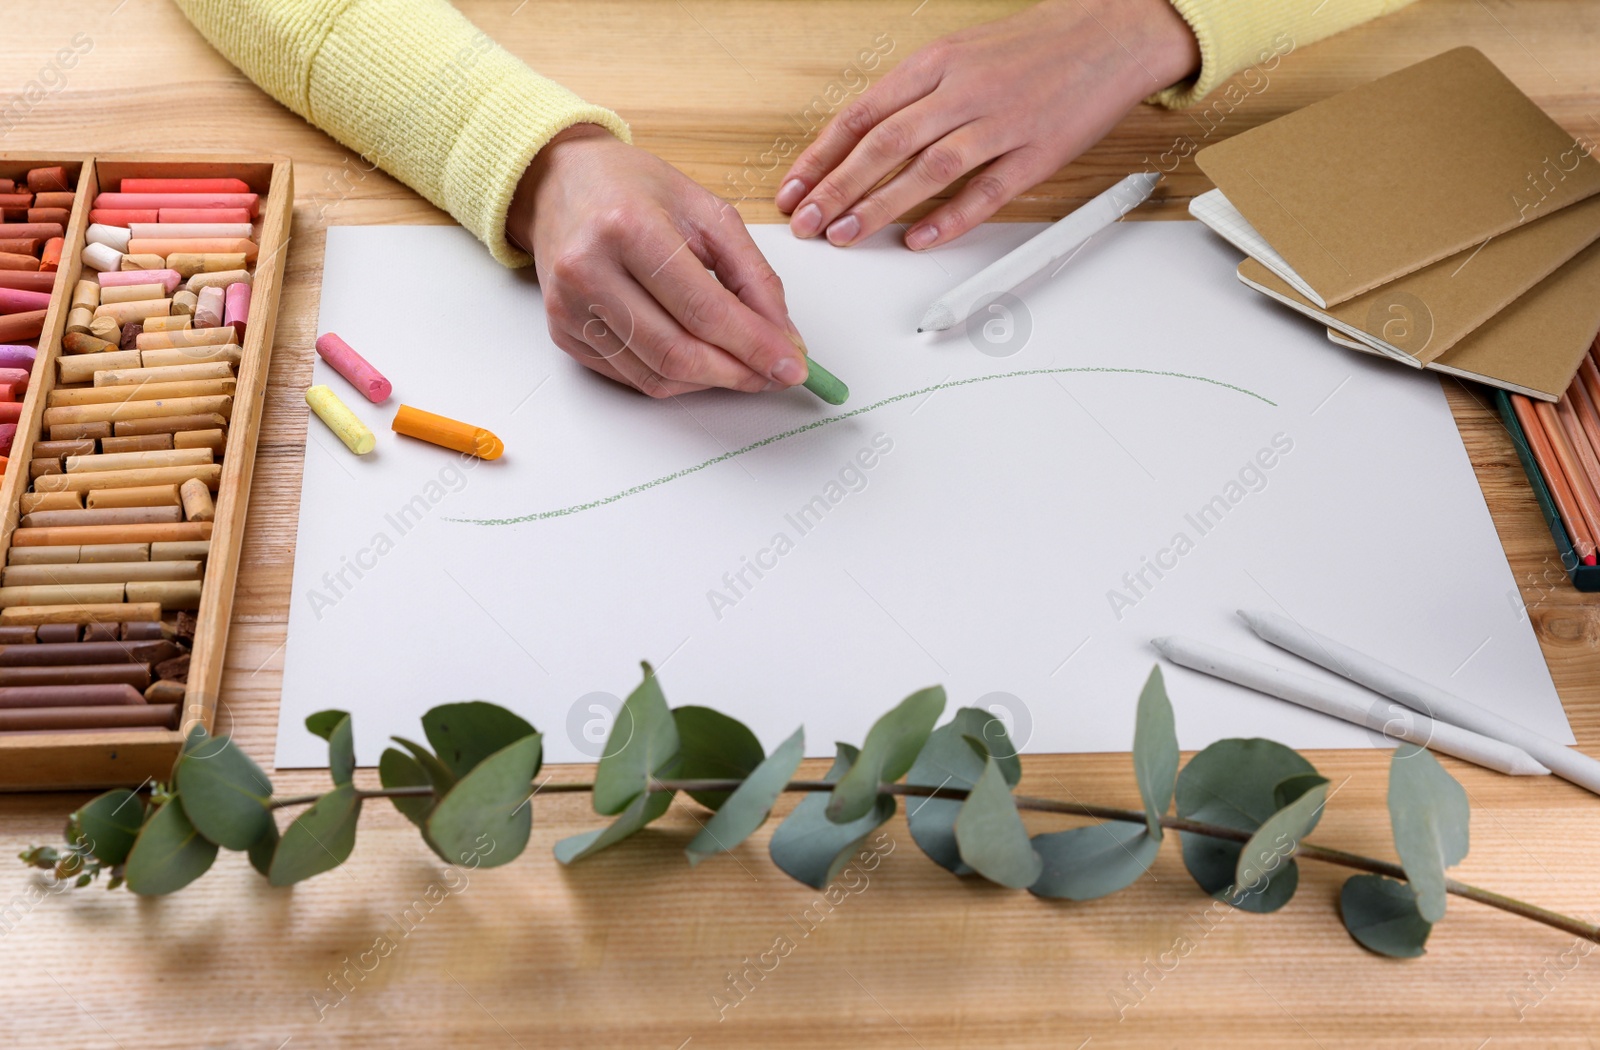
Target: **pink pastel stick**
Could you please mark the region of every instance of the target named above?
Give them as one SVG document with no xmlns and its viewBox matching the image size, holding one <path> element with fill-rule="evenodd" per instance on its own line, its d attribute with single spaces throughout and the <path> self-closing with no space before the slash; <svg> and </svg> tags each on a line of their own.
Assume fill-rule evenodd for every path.
<svg viewBox="0 0 1600 1050">
<path fill-rule="evenodd" d="M 392 384 L 367 361 L 336 334 L 329 331 L 317 339 L 315 345 L 318 352 L 336 371 L 354 386 L 372 403 L 381 403 L 392 394 Z"/>
<path fill-rule="evenodd" d="M 227 286 L 225 293 L 224 318 L 224 325 L 233 327 L 242 342 L 248 320 L 251 297 L 251 285 L 238 282 Z"/>
<path fill-rule="evenodd" d="M 199 289 L 198 298 L 193 315 L 192 326 L 197 329 L 206 328 L 218 328 L 222 326 L 225 306 L 225 290 L 221 287 L 213 285 Z"/>
<path fill-rule="evenodd" d="M 15 437 L 15 428 L 20 418 L 23 405 L 19 400 L 11 402 L 0 402 L 0 429 L 10 426 L 11 433 L 4 438 L 4 443 L 0 447 L 9 448 L 11 440 Z"/>
<path fill-rule="evenodd" d="M 92 206 L 99 209 L 122 210 L 221 208 L 245 209 L 253 219 L 259 207 L 259 197 L 254 193 L 144 193 L 102 192 L 95 199 Z"/>
<path fill-rule="evenodd" d="M 0 455 L 10 456 L 17 433 L 18 425 L 15 421 L 14 422 L 0 423 Z"/>
<path fill-rule="evenodd" d="M 166 296 L 171 296 L 183 279 L 177 271 L 169 269 L 155 270 L 105 271 L 98 274 L 98 282 L 101 287 L 112 287 L 162 283 Z"/>
<path fill-rule="evenodd" d="M 0 367 L 9 368 L 18 368 L 31 372 L 37 353 L 35 348 L 24 345 L 0 344 Z"/>
<path fill-rule="evenodd" d="M 46 292 L 7 288 L 0 287 L 0 314 L 10 314 L 47 309 L 50 301 L 50 294 Z"/>
</svg>

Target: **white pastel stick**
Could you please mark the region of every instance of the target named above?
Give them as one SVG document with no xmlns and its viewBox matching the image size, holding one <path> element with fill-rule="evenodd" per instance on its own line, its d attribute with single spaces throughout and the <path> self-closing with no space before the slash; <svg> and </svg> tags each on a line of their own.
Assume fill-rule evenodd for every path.
<svg viewBox="0 0 1600 1050">
<path fill-rule="evenodd" d="M 1091 237 L 1119 219 L 1149 197 L 1160 177 L 1159 173 L 1136 173 L 1129 176 L 934 301 L 918 324 L 918 332 L 946 330 L 962 322 L 982 303 L 1019 285 L 1030 277 L 1071 253 Z"/>
<path fill-rule="evenodd" d="M 102 242 L 87 242 L 80 255 L 84 264 L 94 270 L 104 272 L 119 272 L 124 253 Z"/>
<path fill-rule="evenodd" d="M 130 223 L 128 229 L 132 238 L 252 238 L 253 225 L 247 223 Z"/>
<path fill-rule="evenodd" d="M 120 253 L 126 253 L 131 237 L 129 230 L 125 228 L 100 224 L 91 224 L 86 232 L 86 242 L 102 244 Z"/>
<path fill-rule="evenodd" d="M 1478 765 L 1510 775 L 1546 775 L 1551 771 L 1518 747 L 1417 713 L 1403 725 L 1384 717 L 1365 691 L 1342 682 L 1322 682 L 1191 639 L 1169 636 L 1152 640 L 1154 647 L 1172 662 L 1355 724 L 1389 737 L 1448 754 Z"/>
<path fill-rule="evenodd" d="M 1239 615 L 1260 638 L 1388 697 L 1413 710 L 1518 747 L 1549 768 L 1553 774 L 1600 795 L 1600 761 L 1436 687 L 1328 637 L 1302 627 L 1289 618 L 1273 612 L 1239 610 Z"/>
</svg>

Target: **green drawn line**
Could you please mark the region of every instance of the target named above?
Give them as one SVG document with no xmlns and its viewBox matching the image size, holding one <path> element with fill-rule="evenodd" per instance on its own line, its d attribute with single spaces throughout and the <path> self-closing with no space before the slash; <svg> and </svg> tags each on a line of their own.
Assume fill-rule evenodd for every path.
<svg viewBox="0 0 1600 1050">
<path fill-rule="evenodd" d="M 595 509 L 660 486 L 775 443 L 876 410 L 891 404 L 945 389 L 1019 377 L 1076 373 L 1103 373 L 1149 375 L 1190 380 L 1209 384 L 1242 393 L 1274 407 L 1277 403 L 1248 389 L 1207 377 L 1176 372 L 1131 368 L 1087 367 L 1066 367 L 1025 370 L 953 380 L 885 398 L 874 403 L 813 421 L 804 425 L 764 438 L 695 465 L 586 503 L 511 518 L 444 518 L 451 522 L 484 525 L 506 525 L 548 520 Z"/>
</svg>

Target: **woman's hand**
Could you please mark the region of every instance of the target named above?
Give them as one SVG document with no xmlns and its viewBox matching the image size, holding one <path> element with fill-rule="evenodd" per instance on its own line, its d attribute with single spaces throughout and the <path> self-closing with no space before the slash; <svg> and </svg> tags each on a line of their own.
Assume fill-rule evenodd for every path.
<svg viewBox="0 0 1600 1050">
<path fill-rule="evenodd" d="M 560 134 L 537 155 L 520 184 L 507 217 L 509 239 L 533 254 L 553 340 L 586 367 L 657 398 L 713 387 L 750 391 L 800 384 L 808 374 L 800 338 L 789 319 L 781 283 L 755 245 L 737 212 L 664 162 L 592 125 L 578 125 Z"/>
<path fill-rule="evenodd" d="M 1197 72 L 1200 60 L 1196 38 L 1168 0 L 1047 0 L 1017 14 L 947 36 L 914 53 L 833 119 L 792 167 L 775 200 L 797 237 L 808 238 L 824 232 L 831 243 L 845 247 L 867 237 L 971 171 L 983 167 L 953 198 L 910 227 L 904 241 L 914 251 L 946 243 L 973 228 L 1022 191 L 1042 181 L 1097 141 L 1143 98 Z"/>
</svg>

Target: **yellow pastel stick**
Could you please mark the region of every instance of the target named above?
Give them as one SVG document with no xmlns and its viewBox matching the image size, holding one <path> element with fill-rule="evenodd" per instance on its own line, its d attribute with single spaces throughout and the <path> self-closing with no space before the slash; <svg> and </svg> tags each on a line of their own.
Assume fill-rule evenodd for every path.
<svg viewBox="0 0 1600 1050">
<path fill-rule="evenodd" d="M 322 421 L 330 428 L 351 451 L 358 455 L 363 455 L 373 450 L 376 443 L 375 434 L 345 405 L 327 385 L 315 385 L 306 390 L 305 401 Z"/>
</svg>

